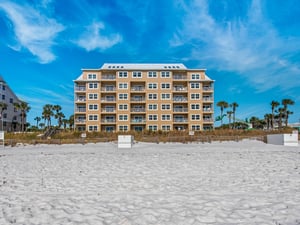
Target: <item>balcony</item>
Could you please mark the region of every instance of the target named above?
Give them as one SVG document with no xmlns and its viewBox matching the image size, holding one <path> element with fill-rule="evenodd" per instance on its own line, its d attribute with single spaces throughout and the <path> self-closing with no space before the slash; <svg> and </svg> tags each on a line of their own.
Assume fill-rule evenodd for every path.
<svg viewBox="0 0 300 225">
<path fill-rule="evenodd" d="M 114 108 L 103 108 L 102 107 L 101 112 L 106 113 L 116 113 L 116 109 Z"/>
<path fill-rule="evenodd" d="M 209 113 L 212 113 L 213 112 L 213 108 L 208 107 L 204 107 L 203 110 L 204 114 L 205 112 Z"/>
<path fill-rule="evenodd" d="M 212 92 L 213 90 L 214 89 L 210 86 L 203 86 L 203 91 L 206 92 Z"/>
<path fill-rule="evenodd" d="M 102 118 L 101 123 L 106 124 L 112 124 L 116 123 L 116 119 L 114 118 L 110 119 L 103 119 Z"/>
<path fill-rule="evenodd" d="M 85 92 L 86 91 L 86 87 L 84 86 L 76 86 L 75 88 L 75 92 Z"/>
<path fill-rule="evenodd" d="M 144 92 L 145 91 L 145 87 L 140 86 L 136 86 L 131 88 L 131 92 Z"/>
<path fill-rule="evenodd" d="M 101 102 L 116 102 L 116 98 L 101 98 Z"/>
<path fill-rule="evenodd" d="M 188 112 L 188 108 L 173 108 L 173 112 L 177 113 Z"/>
<path fill-rule="evenodd" d="M 84 97 L 79 97 L 74 100 L 77 102 L 86 102 L 86 98 Z"/>
<path fill-rule="evenodd" d="M 211 123 L 215 121 L 211 118 L 207 117 L 208 118 L 203 118 L 204 124 L 206 122 L 207 123 Z"/>
<path fill-rule="evenodd" d="M 102 75 L 101 79 L 104 80 L 116 80 L 116 75 Z"/>
<path fill-rule="evenodd" d="M 188 91 L 187 87 L 174 87 L 173 90 L 175 92 L 187 92 Z"/>
<path fill-rule="evenodd" d="M 131 108 L 131 112 L 135 113 L 146 112 L 146 109 L 144 108 Z"/>
<path fill-rule="evenodd" d="M 110 87 L 102 87 L 101 90 L 103 92 L 115 92 L 116 91 L 116 87 L 108 86 Z"/>
<path fill-rule="evenodd" d="M 187 97 L 176 97 L 176 95 L 173 99 L 173 102 L 187 102 L 188 101 Z"/>
<path fill-rule="evenodd" d="M 203 102 L 213 102 L 213 98 L 211 97 L 203 97 Z"/>
<path fill-rule="evenodd" d="M 86 108 L 76 108 L 75 111 L 77 113 L 85 113 L 86 112 Z"/>
<path fill-rule="evenodd" d="M 142 118 L 138 119 L 132 119 L 131 122 L 133 124 L 145 124 L 146 123 L 146 119 L 145 118 Z"/>
<path fill-rule="evenodd" d="M 188 118 L 175 118 L 174 117 L 173 122 L 178 123 L 187 123 L 188 122 Z"/>
<path fill-rule="evenodd" d="M 78 124 L 85 124 L 86 123 L 86 119 L 75 119 L 75 123 Z"/>
<path fill-rule="evenodd" d="M 187 80 L 187 76 L 185 75 L 173 75 L 173 79 L 176 80 Z"/>
<path fill-rule="evenodd" d="M 131 102 L 144 102 L 145 100 L 145 98 L 143 97 L 133 97 L 129 100 L 131 100 Z"/>
</svg>

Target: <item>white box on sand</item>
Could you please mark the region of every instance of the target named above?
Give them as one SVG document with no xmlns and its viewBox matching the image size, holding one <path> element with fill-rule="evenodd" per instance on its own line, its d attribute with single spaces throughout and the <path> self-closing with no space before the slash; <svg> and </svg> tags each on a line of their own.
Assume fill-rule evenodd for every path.
<svg viewBox="0 0 300 225">
<path fill-rule="evenodd" d="M 267 135 L 267 143 L 270 144 L 280 145 L 291 146 L 298 146 L 298 133 L 293 133 L 291 134 L 277 134 Z"/>
<path fill-rule="evenodd" d="M 133 144 L 134 138 L 132 135 L 119 135 L 118 138 L 118 148 L 131 148 Z"/>
</svg>

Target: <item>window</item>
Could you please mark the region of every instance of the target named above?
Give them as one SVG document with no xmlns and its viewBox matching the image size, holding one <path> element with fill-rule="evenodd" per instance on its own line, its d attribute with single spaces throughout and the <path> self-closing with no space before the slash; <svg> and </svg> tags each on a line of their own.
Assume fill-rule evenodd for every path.
<svg viewBox="0 0 300 225">
<path fill-rule="evenodd" d="M 170 125 L 162 125 L 162 130 L 165 131 L 170 131 L 171 127 Z"/>
<path fill-rule="evenodd" d="M 119 127 L 119 131 L 123 131 L 124 132 L 128 131 L 128 126 L 126 125 L 120 125 Z"/>
<path fill-rule="evenodd" d="M 98 126 L 89 126 L 88 129 L 90 131 L 97 131 L 98 130 Z"/>
<path fill-rule="evenodd" d="M 162 110 L 170 110 L 171 107 L 170 104 L 162 104 L 161 107 Z"/>
<path fill-rule="evenodd" d="M 2 100 L 5 100 L 5 95 L 2 95 Z"/>
<path fill-rule="evenodd" d="M 192 74 L 192 80 L 199 80 L 200 78 L 200 74 Z"/>
<path fill-rule="evenodd" d="M 148 89 L 157 89 L 157 83 L 149 83 L 148 85 Z"/>
<path fill-rule="evenodd" d="M 119 100 L 127 100 L 128 98 L 128 94 L 126 93 L 120 93 L 119 96 Z"/>
<path fill-rule="evenodd" d="M 192 125 L 192 130 L 200 130 L 200 125 Z"/>
<path fill-rule="evenodd" d="M 148 120 L 151 121 L 156 121 L 158 117 L 157 116 L 156 114 L 152 115 L 154 114 L 150 114 L 149 116 L 148 114 Z"/>
<path fill-rule="evenodd" d="M 142 73 L 140 72 L 134 71 L 132 74 L 132 78 L 142 78 Z"/>
<path fill-rule="evenodd" d="M 149 71 L 148 74 L 148 78 L 156 78 L 157 76 L 157 72 L 153 71 Z"/>
<path fill-rule="evenodd" d="M 96 80 L 97 78 L 96 74 L 88 74 L 88 80 Z"/>
<path fill-rule="evenodd" d="M 200 115 L 198 114 L 195 114 L 191 115 L 191 120 L 200 120 Z"/>
<path fill-rule="evenodd" d="M 163 114 L 161 119 L 165 121 L 165 120 L 169 120 L 167 121 L 171 120 L 171 115 L 167 114 L 168 115 Z"/>
<path fill-rule="evenodd" d="M 119 83 L 119 89 L 128 89 L 128 83 Z"/>
<path fill-rule="evenodd" d="M 89 121 L 97 121 L 98 119 L 98 115 L 89 115 Z"/>
<path fill-rule="evenodd" d="M 148 98 L 149 100 L 153 100 L 157 99 L 157 94 L 154 94 L 150 93 L 149 95 L 148 93 Z"/>
<path fill-rule="evenodd" d="M 121 114 L 120 116 L 119 114 L 119 121 L 127 121 L 128 120 L 128 116 L 126 113 L 125 115 Z"/>
<path fill-rule="evenodd" d="M 169 78 L 170 76 L 170 72 L 168 71 L 162 71 L 161 74 L 161 78 Z"/>
<path fill-rule="evenodd" d="M 200 83 L 191 83 L 190 85 L 191 89 L 200 89 Z"/>
<path fill-rule="evenodd" d="M 161 85 L 161 89 L 170 89 L 170 83 L 162 83 Z"/>
<path fill-rule="evenodd" d="M 162 93 L 161 96 L 162 101 L 163 100 L 170 99 L 171 97 L 172 96 L 168 93 Z"/>
<path fill-rule="evenodd" d="M 90 93 L 88 97 L 90 101 L 91 100 L 97 100 L 98 98 L 98 94 L 92 94 Z"/>
<path fill-rule="evenodd" d="M 11 97 L 9 102 L 12 103 L 13 103 L 13 99 Z"/>
<path fill-rule="evenodd" d="M 119 104 L 119 110 L 128 110 L 128 105 L 126 104 Z"/>
<path fill-rule="evenodd" d="M 126 71 L 121 71 L 118 73 L 120 79 L 121 78 L 127 78 L 128 76 L 128 72 Z"/>
<path fill-rule="evenodd" d="M 157 131 L 158 130 L 158 126 L 156 125 L 149 125 L 148 128 L 148 130 L 153 131 Z"/>
<path fill-rule="evenodd" d="M 3 116 L 4 119 L 8 118 L 7 117 L 7 113 L 4 113 Z"/>
<path fill-rule="evenodd" d="M 157 110 L 157 104 L 148 104 L 148 110 Z"/>
<path fill-rule="evenodd" d="M 89 104 L 88 107 L 89 110 L 98 110 L 98 105 L 96 104 Z"/>
<path fill-rule="evenodd" d="M 191 109 L 194 110 L 199 110 L 200 108 L 200 104 L 191 104 Z"/>
<path fill-rule="evenodd" d="M 89 89 L 97 89 L 98 88 L 98 84 L 96 83 L 89 83 Z"/>
<path fill-rule="evenodd" d="M 200 94 L 198 93 L 194 93 L 192 94 L 191 95 L 191 100 L 196 100 L 200 99 Z"/>
</svg>

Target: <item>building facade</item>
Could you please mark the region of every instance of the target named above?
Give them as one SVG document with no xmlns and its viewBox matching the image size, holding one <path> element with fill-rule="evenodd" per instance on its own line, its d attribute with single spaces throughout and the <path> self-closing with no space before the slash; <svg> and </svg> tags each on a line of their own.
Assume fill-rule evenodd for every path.
<svg viewBox="0 0 300 225">
<path fill-rule="evenodd" d="M 115 64 L 106 63 L 99 69 L 82 69 L 82 73 L 74 82 L 74 126 L 76 130 L 83 131 L 104 131 L 108 132 L 121 131 L 127 131 L 160 130 L 164 131 L 179 130 L 208 130 L 213 129 L 214 123 L 213 115 L 214 111 L 213 107 L 214 103 L 214 81 L 207 76 L 204 69 L 188 69 L 182 64 Z"/>
<path fill-rule="evenodd" d="M 24 101 L 22 101 L 16 96 L 12 90 L 1 76 L 0 77 L 0 126 L 0 130 L 3 131 L 21 131 L 21 123 L 27 124 L 26 123 L 26 116 L 22 121 L 21 113 L 20 109 L 15 108 L 15 103 L 21 104 Z"/>
</svg>

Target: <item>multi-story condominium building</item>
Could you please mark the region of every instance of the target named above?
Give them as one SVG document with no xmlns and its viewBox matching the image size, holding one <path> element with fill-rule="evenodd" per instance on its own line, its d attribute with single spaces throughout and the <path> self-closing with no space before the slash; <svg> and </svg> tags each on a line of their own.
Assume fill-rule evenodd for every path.
<svg viewBox="0 0 300 225">
<path fill-rule="evenodd" d="M 74 118 L 75 129 L 82 131 L 127 131 L 160 130 L 164 131 L 179 130 L 204 130 L 213 129 L 214 120 L 213 119 L 214 91 L 213 87 L 214 81 L 207 76 L 204 69 L 188 69 L 182 64 L 116 64 L 106 63 L 99 69 L 82 69 L 82 73 L 74 82 L 75 107 Z"/>
<path fill-rule="evenodd" d="M 26 123 L 26 117 L 24 117 L 22 121 L 21 113 L 20 109 L 16 108 L 14 103 L 21 104 L 23 101 L 20 100 L 14 93 L 8 85 L 0 75 L 0 130 L 3 131 L 21 131 L 21 123 L 27 124 Z"/>
</svg>

